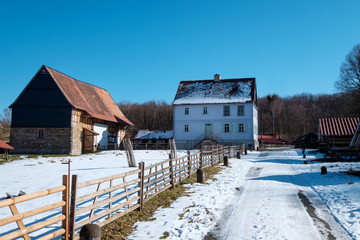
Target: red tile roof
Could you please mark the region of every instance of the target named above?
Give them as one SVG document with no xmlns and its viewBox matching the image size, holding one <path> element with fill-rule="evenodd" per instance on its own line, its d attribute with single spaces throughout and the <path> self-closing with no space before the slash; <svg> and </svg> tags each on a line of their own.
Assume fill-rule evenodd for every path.
<svg viewBox="0 0 360 240">
<path fill-rule="evenodd" d="M 353 136 L 354 133 L 359 122 L 359 118 L 321 118 L 323 119 L 319 119 L 319 122 L 320 134 L 324 136 Z"/>
<path fill-rule="evenodd" d="M 258 140 L 263 142 L 264 143 L 283 143 L 281 144 L 289 143 L 287 141 L 281 138 L 276 138 L 275 136 L 269 135 L 258 135 Z"/>
<path fill-rule="evenodd" d="M 132 122 L 127 119 L 116 104 L 110 95 L 107 90 L 103 89 L 87 83 L 76 80 L 58 71 L 46 66 L 42 66 L 41 71 L 44 67 L 52 77 L 59 87 L 71 105 L 75 108 L 83 110 L 90 114 L 92 117 L 112 122 L 121 123 L 128 125 L 133 125 Z"/>
<path fill-rule="evenodd" d="M 13 147 L 0 140 L 0 148 L 7 149 L 15 149 Z"/>
</svg>

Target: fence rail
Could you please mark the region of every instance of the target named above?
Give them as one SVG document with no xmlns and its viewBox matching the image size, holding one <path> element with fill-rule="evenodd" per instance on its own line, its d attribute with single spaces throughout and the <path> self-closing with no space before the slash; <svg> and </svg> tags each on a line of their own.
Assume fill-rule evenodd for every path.
<svg viewBox="0 0 360 240">
<path fill-rule="evenodd" d="M 4 235 L 0 236 L 1 240 L 13 239 L 21 237 L 26 240 L 31 239 L 30 234 L 38 230 L 60 222 L 62 223 L 61 227 L 54 227 L 53 231 L 49 231 L 43 236 L 35 238 L 40 239 L 51 239 L 63 235 L 63 239 L 68 239 L 69 237 L 68 230 L 69 232 L 69 225 L 67 220 L 69 216 L 69 179 L 67 175 L 63 175 L 63 185 L 45 190 L 0 201 L 0 208 L 9 207 L 12 214 L 12 216 L 0 219 L 0 226 L 4 226 L 16 222 L 18 230 L 14 229 Z M 19 212 L 16 204 L 34 200 L 54 194 L 58 193 L 62 192 L 62 199 L 61 201 L 50 204 L 34 209 L 26 211 L 22 213 Z M 55 210 L 61 208 L 62 210 L 59 214 L 51 215 L 43 221 L 38 220 L 33 224 L 29 224 L 25 225 L 23 220 L 34 216 Z"/>
<path fill-rule="evenodd" d="M 13 215 L 6 218 L 0 219 L 0 226 L 6 225 L 16 222 L 19 230 L 0 236 L 0 240 L 11 239 L 23 236 L 24 239 L 31 239 L 29 233 L 58 222 L 62 222 L 61 228 L 56 229 L 39 239 L 49 239 L 62 236 L 62 239 L 78 239 L 79 235 L 75 232 L 86 224 L 96 222 L 101 226 L 105 225 L 136 209 L 140 210 L 143 208 L 143 204 L 164 191 L 179 184 L 184 179 L 188 178 L 195 173 L 198 168 L 205 168 L 210 167 L 217 163 L 221 162 L 224 156 L 235 157 L 237 152 L 244 153 L 245 149 L 244 145 L 240 146 L 218 147 L 194 153 L 189 153 L 184 156 L 176 158 L 171 158 L 146 167 L 144 162 L 140 162 L 138 169 L 124 173 L 111 176 L 78 183 L 77 175 L 72 175 L 71 188 L 71 195 L 69 191 L 69 176 L 63 176 L 63 185 L 61 186 L 30 194 L 0 201 L 0 207 L 9 207 Z M 53 194 L 62 192 L 62 197 L 61 201 L 54 203 L 21 213 L 17 211 L 16 204 L 49 195 Z M 23 222 L 23 219 L 53 210 L 58 208 L 62 208 L 61 214 L 56 215 L 26 227 Z"/>
</svg>

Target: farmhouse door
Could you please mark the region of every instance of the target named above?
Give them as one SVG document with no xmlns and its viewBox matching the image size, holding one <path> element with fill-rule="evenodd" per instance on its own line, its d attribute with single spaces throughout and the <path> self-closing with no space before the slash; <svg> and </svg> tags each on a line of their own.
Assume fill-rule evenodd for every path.
<svg viewBox="0 0 360 240">
<path fill-rule="evenodd" d="M 205 127 L 205 138 L 212 138 L 212 124 L 206 124 Z"/>
</svg>

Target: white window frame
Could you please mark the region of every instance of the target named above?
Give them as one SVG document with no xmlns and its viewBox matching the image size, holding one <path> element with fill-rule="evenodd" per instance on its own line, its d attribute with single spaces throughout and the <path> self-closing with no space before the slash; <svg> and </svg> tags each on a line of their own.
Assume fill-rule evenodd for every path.
<svg viewBox="0 0 360 240">
<path fill-rule="evenodd" d="M 186 124 L 184 126 L 184 132 L 189 132 L 189 126 L 190 125 Z"/>
<path fill-rule="evenodd" d="M 190 113 L 189 108 L 190 107 L 185 107 L 185 113 L 184 111 L 185 115 L 189 115 L 189 111 Z"/>
<path fill-rule="evenodd" d="M 229 105 L 225 105 L 224 107 L 223 105 L 223 116 L 230 116 L 230 106 Z"/>
<path fill-rule="evenodd" d="M 230 124 L 224 124 L 224 133 L 230 133 Z"/>
<path fill-rule="evenodd" d="M 243 123 L 239 123 L 238 126 L 238 132 L 240 133 L 244 133 L 245 131 L 245 124 Z"/>
<path fill-rule="evenodd" d="M 245 116 L 245 106 L 243 105 L 238 105 L 237 111 L 237 115 L 240 116 Z M 240 110 L 241 109 L 243 110 Z"/>
<path fill-rule="evenodd" d="M 203 115 L 207 115 L 208 114 L 208 110 L 207 106 L 204 106 L 203 109 Z"/>
</svg>

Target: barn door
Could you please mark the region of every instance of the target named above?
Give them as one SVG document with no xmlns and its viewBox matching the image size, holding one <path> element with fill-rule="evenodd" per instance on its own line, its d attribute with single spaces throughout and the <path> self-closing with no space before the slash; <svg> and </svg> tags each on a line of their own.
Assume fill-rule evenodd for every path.
<svg viewBox="0 0 360 240">
<path fill-rule="evenodd" d="M 94 143 L 96 134 L 92 131 L 88 131 L 90 130 L 84 128 L 83 135 L 83 153 L 89 153 L 94 152 L 95 148 L 94 147 Z"/>
</svg>

